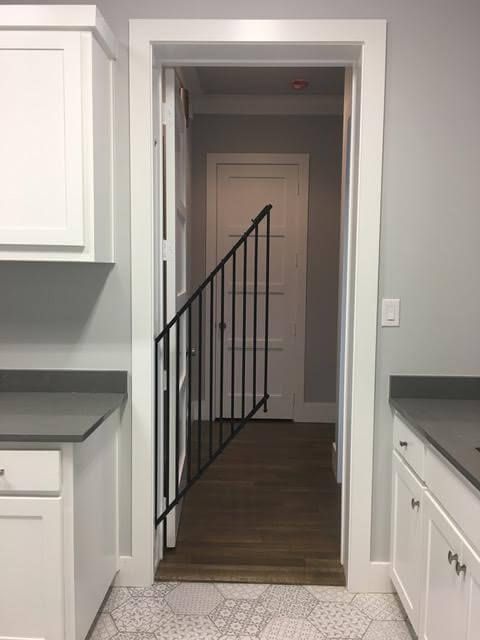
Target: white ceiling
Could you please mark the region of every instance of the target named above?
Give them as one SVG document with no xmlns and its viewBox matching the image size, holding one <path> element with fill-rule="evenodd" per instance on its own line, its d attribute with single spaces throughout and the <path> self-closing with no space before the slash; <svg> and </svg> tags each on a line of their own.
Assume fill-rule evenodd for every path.
<svg viewBox="0 0 480 640">
<path fill-rule="evenodd" d="M 205 94 L 226 95 L 263 95 L 325 95 L 336 96 L 343 95 L 344 87 L 344 68 L 340 67 L 196 67 L 197 85 L 201 92 Z M 309 87 L 301 91 L 292 90 L 291 83 L 293 79 L 306 79 L 309 83 Z"/>
</svg>

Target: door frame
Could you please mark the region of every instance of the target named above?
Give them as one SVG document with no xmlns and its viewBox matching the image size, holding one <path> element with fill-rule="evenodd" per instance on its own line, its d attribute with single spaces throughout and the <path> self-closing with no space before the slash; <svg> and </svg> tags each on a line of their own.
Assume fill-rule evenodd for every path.
<svg viewBox="0 0 480 640">
<path fill-rule="evenodd" d="M 343 483 L 342 555 L 347 574 L 347 587 L 353 591 L 392 591 L 388 563 L 371 561 L 374 433 L 380 221 L 381 211 L 386 52 L 386 21 L 379 19 L 292 19 L 282 20 L 204 19 L 130 19 L 129 60 L 130 120 L 132 321 L 132 554 L 121 559 L 119 584 L 146 585 L 153 581 L 155 532 L 153 524 L 154 502 L 154 337 L 156 285 L 154 266 L 155 256 L 163 247 L 155 245 L 156 222 L 153 210 L 152 68 L 155 54 L 156 63 L 172 65 L 172 50 L 177 65 L 260 66 L 353 66 L 356 82 L 361 86 L 356 127 L 356 153 L 351 162 L 358 165 L 352 185 L 355 232 L 350 250 L 353 268 L 348 286 L 352 297 L 347 325 L 351 324 L 351 336 L 342 366 L 351 380 L 339 411 L 348 406 L 352 427 L 344 444 L 348 483 Z"/>
<path fill-rule="evenodd" d="M 292 370 L 294 401 L 292 409 L 292 417 L 294 421 L 303 408 L 305 345 L 306 285 L 309 189 L 309 153 L 207 153 L 206 218 L 206 275 L 215 267 L 219 257 L 217 253 L 217 225 L 218 221 L 217 202 L 217 165 L 222 164 L 269 164 L 294 165 L 298 167 L 299 174 L 298 221 L 296 252 L 298 256 L 297 283 L 295 290 L 295 315 L 296 333 L 294 337 L 294 352 L 295 364 Z M 251 212 L 253 216 L 259 212 Z"/>
</svg>

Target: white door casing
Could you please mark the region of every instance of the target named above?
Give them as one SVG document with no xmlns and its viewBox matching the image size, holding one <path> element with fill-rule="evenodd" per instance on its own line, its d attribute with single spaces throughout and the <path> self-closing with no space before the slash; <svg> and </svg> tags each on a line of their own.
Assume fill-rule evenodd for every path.
<svg viewBox="0 0 480 640">
<path fill-rule="evenodd" d="M 206 236 L 207 272 L 211 271 L 250 225 L 252 219 L 268 204 L 272 204 L 271 216 L 269 322 L 268 412 L 263 417 L 274 419 L 294 419 L 295 395 L 303 400 L 306 280 L 306 248 L 308 209 L 308 175 L 309 159 L 307 154 L 241 154 L 207 154 L 207 231 Z M 264 333 L 265 311 L 265 222 L 259 226 L 258 260 L 259 267 L 257 332 L 257 402 L 263 395 Z M 242 330 L 243 248 L 236 253 L 236 277 L 235 370 L 235 416 L 240 416 L 240 395 Z M 248 239 L 247 258 L 247 312 L 246 401 L 248 411 L 253 405 L 252 370 L 253 326 L 252 307 L 254 238 Z M 225 317 L 226 323 L 226 372 L 230 372 L 232 347 L 232 265 L 226 271 Z M 230 379 L 224 379 L 224 403 L 226 417 L 231 416 L 231 394 Z"/>
<path fill-rule="evenodd" d="M 348 502 L 343 525 L 348 588 L 354 591 L 390 591 L 389 563 L 371 561 L 375 376 L 378 295 L 379 239 L 380 226 L 386 54 L 386 21 L 357 19 L 251 20 L 142 19 L 130 21 L 129 53 L 132 235 L 132 408 L 133 436 L 132 556 L 124 559 L 118 583 L 127 584 L 149 584 L 153 576 L 153 487 L 154 351 L 151 345 L 154 335 L 153 269 L 155 250 L 153 230 L 152 127 L 152 65 L 154 52 L 157 64 L 212 65 L 296 66 L 301 61 L 313 66 L 358 64 L 358 78 L 361 85 L 358 120 L 352 128 L 355 133 L 355 151 L 358 169 L 352 189 L 358 192 L 353 206 L 354 228 L 354 249 L 351 285 L 352 303 L 350 308 L 352 335 L 345 357 L 351 364 L 351 381 L 347 400 L 352 428 L 348 430 L 347 457 L 349 485 Z"/>
<path fill-rule="evenodd" d="M 166 313 L 165 318 L 168 323 L 186 301 L 188 296 L 187 259 L 188 187 L 189 161 L 186 117 L 180 95 L 181 85 L 174 69 L 169 68 L 164 70 L 164 80 L 165 102 L 163 106 L 163 120 L 165 127 L 165 179 L 166 233 L 164 262 L 166 270 L 166 288 L 165 295 Z M 169 500 L 175 499 L 176 482 L 180 487 L 185 472 L 186 446 L 187 396 L 188 389 L 186 360 L 187 340 L 187 317 L 184 313 L 181 319 L 170 332 L 170 456 Z M 167 517 L 166 540 L 167 547 L 175 547 L 181 509 L 181 502 L 171 512 Z M 179 451 L 175 450 L 176 440 L 177 418 L 179 433 Z"/>
</svg>

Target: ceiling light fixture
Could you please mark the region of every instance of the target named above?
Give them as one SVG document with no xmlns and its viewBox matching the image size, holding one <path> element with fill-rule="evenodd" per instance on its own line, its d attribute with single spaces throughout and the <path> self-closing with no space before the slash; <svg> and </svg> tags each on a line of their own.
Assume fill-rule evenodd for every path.
<svg viewBox="0 0 480 640">
<path fill-rule="evenodd" d="M 291 85 L 292 89 L 296 90 L 297 91 L 301 91 L 307 89 L 309 85 L 309 81 L 304 79 L 299 78 L 301 79 L 296 79 L 292 80 Z"/>
</svg>

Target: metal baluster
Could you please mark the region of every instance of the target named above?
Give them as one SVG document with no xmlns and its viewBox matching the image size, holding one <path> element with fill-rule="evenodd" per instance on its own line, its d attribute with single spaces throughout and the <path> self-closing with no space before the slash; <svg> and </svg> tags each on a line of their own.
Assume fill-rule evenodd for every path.
<svg viewBox="0 0 480 640">
<path fill-rule="evenodd" d="M 188 334 L 187 369 L 188 380 L 187 381 L 188 405 L 187 428 L 187 441 L 186 445 L 187 453 L 187 481 L 190 482 L 191 478 L 191 464 L 192 460 L 191 449 L 192 427 L 192 354 L 193 347 L 192 344 L 192 307 L 188 306 L 187 318 L 188 324 L 187 328 Z"/>
<path fill-rule="evenodd" d="M 258 226 L 255 227 L 254 244 L 254 279 L 253 302 L 253 376 L 252 387 L 253 401 L 252 406 L 256 407 L 256 389 L 257 367 L 257 308 L 258 286 L 258 240 L 259 236 L 258 231 Z"/>
<path fill-rule="evenodd" d="M 170 417 L 170 331 L 168 331 L 165 337 L 164 346 L 164 354 L 165 372 L 166 380 L 164 402 L 165 407 L 164 416 L 164 451 L 165 473 L 164 491 L 166 500 L 166 505 L 168 508 L 170 501 Z"/>
<path fill-rule="evenodd" d="M 247 238 L 245 238 L 243 260 L 243 316 L 242 353 L 242 378 L 241 401 L 242 420 L 245 416 L 245 394 L 246 372 L 246 342 L 247 308 Z"/>
<path fill-rule="evenodd" d="M 265 399 L 264 408 L 264 412 L 268 411 L 267 403 L 268 395 L 267 391 L 268 385 L 268 351 L 269 347 L 268 343 L 269 337 L 269 301 L 270 257 L 270 210 L 269 208 L 266 218 L 266 255 L 265 288 L 265 325 L 264 346 L 265 364 L 264 373 L 264 395 Z"/>
<path fill-rule="evenodd" d="M 175 499 L 177 498 L 179 489 L 179 459 L 180 437 L 180 396 L 179 392 L 180 386 L 180 353 L 181 331 L 181 315 L 176 322 L 176 334 L 175 357 L 176 358 L 175 371 L 175 448 Z"/>
<path fill-rule="evenodd" d="M 202 291 L 200 291 L 198 301 L 198 470 L 196 471 L 200 472 L 201 468 L 202 431 L 202 411 L 201 407 L 202 403 L 202 349 L 203 343 L 202 310 Z"/>
<path fill-rule="evenodd" d="M 214 324 L 214 280 L 212 280 L 210 284 L 210 333 L 209 337 L 210 341 L 210 354 L 209 377 L 209 456 L 212 457 L 213 447 L 213 392 L 214 370 L 214 344 L 213 346 L 214 334 L 213 330 Z"/>
<path fill-rule="evenodd" d="M 232 257 L 232 322 L 231 345 L 231 432 L 233 435 L 234 429 L 234 424 L 235 398 L 234 394 L 235 390 L 235 331 L 236 319 L 235 315 L 236 311 L 236 253 L 234 253 Z"/>
<path fill-rule="evenodd" d="M 221 341 L 220 344 L 220 397 L 219 399 L 220 405 L 219 409 L 220 417 L 219 441 L 220 447 L 223 443 L 223 427 L 224 409 L 223 405 L 224 401 L 224 351 L 225 329 L 225 271 L 222 265 L 221 272 L 221 303 L 220 336 Z"/>
</svg>

